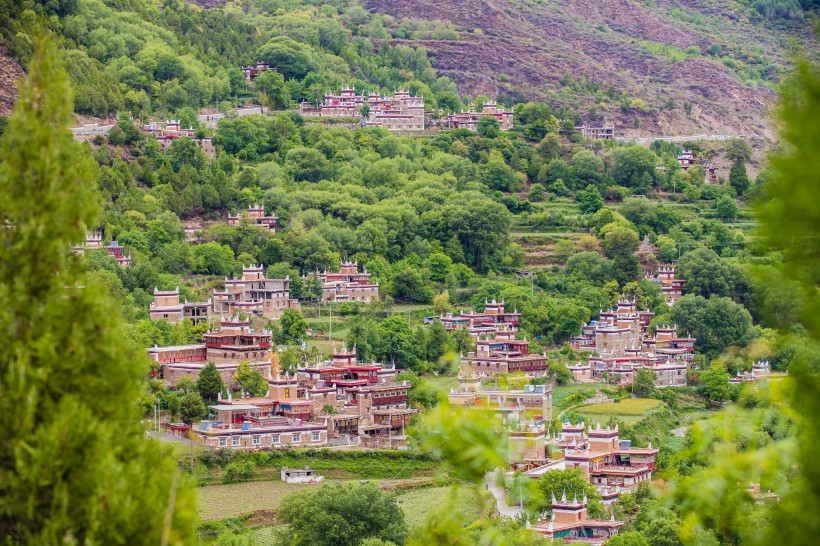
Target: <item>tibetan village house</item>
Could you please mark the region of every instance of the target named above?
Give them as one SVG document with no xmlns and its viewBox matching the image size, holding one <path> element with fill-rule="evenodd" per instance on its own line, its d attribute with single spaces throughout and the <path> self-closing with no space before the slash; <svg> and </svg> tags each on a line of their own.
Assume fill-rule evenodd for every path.
<svg viewBox="0 0 820 546">
<path fill-rule="evenodd" d="M 662 295 L 667 303 L 670 307 L 674 305 L 678 299 L 682 297 L 684 289 L 684 280 L 675 278 L 675 274 L 676 270 L 674 265 L 661 265 L 654 276 L 647 275 L 646 279 L 660 285 Z"/>
<path fill-rule="evenodd" d="M 235 226 L 239 225 L 245 219 L 249 224 L 264 227 L 268 229 L 272 232 L 275 232 L 278 219 L 275 215 L 266 215 L 263 207 L 257 205 L 253 206 L 250 206 L 247 212 L 247 216 L 228 214 L 228 225 Z"/>
<path fill-rule="evenodd" d="M 270 364 L 268 360 L 268 354 L 271 348 L 271 333 L 265 330 L 257 331 L 251 330 L 249 321 L 230 318 L 222 318 L 219 330 L 204 333 L 205 344 L 148 348 L 148 353 L 158 369 L 156 376 L 172 386 L 176 385 L 180 378 L 187 376 L 195 380 L 208 362 L 213 362 L 226 385 L 232 384 L 234 375 L 241 361 L 247 361 L 261 370 L 266 377 L 270 377 Z"/>
<path fill-rule="evenodd" d="M 202 322 L 209 322 L 212 304 L 210 299 L 206 302 L 180 302 L 179 288 L 178 287 L 173 290 L 167 291 L 161 291 L 156 288 L 154 290 L 154 302 L 150 304 L 149 313 L 152 320 L 167 320 L 169 323 L 174 324 L 181 322 L 185 319 L 189 319 L 195 324 Z"/>
<path fill-rule="evenodd" d="M 271 70 L 269 63 L 259 61 L 255 65 L 243 66 L 242 65 L 241 70 L 245 76 L 247 82 L 249 83 L 253 81 L 258 75 L 264 72 Z"/>
<path fill-rule="evenodd" d="M 214 291 L 213 302 L 214 313 L 221 315 L 231 315 L 236 312 L 267 317 L 273 319 L 278 319 L 284 310 L 290 308 L 298 308 L 298 301 L 290 298 L 289 285 L 291 279 L 265 279 L 262 266 L 253 265 L 243 268 L 242 278 L 224 279 L 225 287 L 223 291 Z"/>
<path fill-rule="evenodd" d="M 586 140 L 614 140 L 615 136 L 614 130 L 614 126 L 593 127 L 585 125 L 575 127 L 575 130 L 581 133 Z"/>
<path fill-rule="evenodd" d="M 557 499 L 553 493 L 551 505 L 552 509 L 551 516 L 531 525 L 528 520 L 526 527 L 554 541 L 583 543 L 592 546 L 598 546 L 603 544 L 609 539 L 617 535 L 624 522 L 615 520 L 613 515 L 609 520 L 601 520 L 589 518 L 587 514 L 588 502 L 586 496 L 579 500 L 575 495 L 570 501 L 564 492 L 561 499 Z"/>
<path fill-rule="evenodd" d="M 123 255 L 123 247 L 115 240 L 108 245 L 104 245 L 102 233 L 97 232 L 87 234 L 83 244 L 72 247 L 72 252 L 76 255 L 83 256 L 86 251 L 97 250 L 106 250 L 109 255 L 114 258 L 121 267 L 129 267 L 132 257 Z"/>
<path fill-rule="evenodd" d="M 493 117 L 498 121 L 500 130 L 510 130 L 513 126 L 513 112 L 500 109 L 495 102 L 490 101 L 483 104 L 480 111 L 476 111 L 475 105 L 471 104 L 467 112 L 454 113 L 442 118 L 441 123 L 442 127 L 449 129 L 466 129 L 475 131 L 479 120 L 484 117 Z"/>
<path fill-rule="evenodd" d="M 379 284 L 370 281 L 371 274 L 366 272 L 359 272 L 357 262 L 341 261 L 339 272 L 318 272 L 314 275 L 322 282 L 322 301 L 329 302 L 357 302 L 370 303 L 378 300 Z"/>
</svg>

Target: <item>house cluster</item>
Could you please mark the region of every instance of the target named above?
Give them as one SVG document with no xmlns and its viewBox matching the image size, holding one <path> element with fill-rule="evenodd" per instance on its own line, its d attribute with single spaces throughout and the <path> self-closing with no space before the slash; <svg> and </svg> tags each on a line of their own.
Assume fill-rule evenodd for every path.
<svg viewBox="0 0 820 546">
<path fill-rule="evenodd" d="M 637 310 L 634 300 L 620 299 L 615 309 L 601 312 L 599 319 L 582 326 L 581 334 L 573 339 L 573 349 L 590 353 L 589 360 L 570 365 L 569 369 L 576 381 L 599 381 L 606 379 L 611 382 L 626 384 L 632 383 L 635 373 L 642 368 L 651 370 L 655 376 L 655 386 L 660 387 L 686 385 L 687 368 L 694 358 L 694 347 L 696 339 L 689 337 L 678 337 L 676 326 L 658 325 L 654 336 L 649 333 L 648 328 L 654 313 Z"/>
<path fill-rule="evenodd" d="M 628 440 L 620 440 L 618 427 L 586 426 L 582 421 L 575 424 L 564 420 L 558 434 L 552 435 L 548 425 L 552 419 L 552 389 L 549 383 L 508 390 L 488 385 L 493 380 L 462 369 L 459 374 L 458 387 L 451 390 L 448 396 L 450 404 L 478 412 L 488 418 L 497 418 L 507 432 L 508 454 L 507 484 L 511 483 L 517 471 L 532 479 L 543 479 L 549 472 L 581 467 L 590 483 L 600 491 L 604 506 L 609 508 L 621 494 L 634 492 L 641 483 L 650 481 L 658 450 L 651 447 L 635 449 Z M 623 522 L 611 518 L 600 520 L 587 517 L 588 499 L 565 491 L 560 498 L 552 498 L 552 515 L 527 524 L 528 528 L 549 538 L 570 542 L 576 541 L 591 544 L 602 544 L 618 533 Z"/>
<path fill-rule="evenodd" d="M 677 157 L 678 164 L 683 171 L 687 171 L 692 165 L 701 164 L 704 170 L 706 182 L 713 183 L 718 183 L 717 168 L 708 161 L 704 159 L 695 156 L 691 148 L 682 148 Z"/>
<path fill-rule="evenodd" d="M 357 262 L 340 260 L 340 272 L 325 271 L 318 272 L 305 276 L 305 280 L 315 276 L 321 283 L 321 301 L 328 302 L 358 302 L 369 303 L 378 300 L 379 284 L 370 280 L 371 274 L 366 271 L 359 272 Z"/>
<path fill-rule="evenodd" d="M 370 93 L 366 95 L 357 95 L 354 88 L 344 87 L 339 94 L 327 93 L 322 101 L 316 107 L 305 101 L 300 104 L 300 114 L 308 116 L 331 117 L 361 117 L 363 125 L 384 127 L 392 131 L 424 131 L 425 125 L 424 98 L 411 96 L 409 92 L 404 90 L 397 91 L 391 96 L 383 96 L 378 93 Z"/>
<path fill-rule="evenodd" d="M 195 323 L 210 320 L 212 315 L 225 317 L 239 314 L 260 316 L 277 320 L 285 309 L 299 307 L 298 300 L 290 298 L 289 286 L 290 278 L 278 279 L 266 279 L 261 265 L 244 266 L 241 278 L 224 278 L 224 290 L 214 290 L 213 297 L 206 302 L 180 302 L 179 288 L 169 291 L 154 290 L 154 302 L 150 305 L 149 313 L 152 320 L 166 320 L 171 323 L 177 323 L 188 317 Z"/>
<path fill-rule="evenodd" d="M 456 315 L 452 313 L 442 314 L 438 317 L 428 317 L 425 321 L 429 323 L 435 320 L 440 321 L 448 331 L 467 329 L 476 341 L 476 350 L 465 355 L 461 355 L 461 368 L 467 373 L 473 373 L 479 376 L 489 376 L 520 372 L 533 376 L 542 374 L 548 370 L 547 356 L 543 354 L 531 354 L 529 350 L 530 342 L 525 339 L 516 339 L 521 315 L 518 311 L 509 312 L 505 308 L 504 301 L 498 302 L 494 300 L 486 303 L 483 313 L 472 310 Z"/>
<path fill-rule="evenodd" d="M 74 254 L 82 256 L 87 251 L 105 249 L 110 256 L 114 258 L 121 267 L 129 267 L 131 260 L 131 256 L 123 254 L 123 246 L 119 245 L 118 241 L 114 240 L 109 244 L 105 246 L 102 233 L 98 232 L 90 232 L 86 234 L 85 240 L 82 244 L 71 247 Z"/>
<path fill-rule="evenodd" d="M 605 507 L 610 507 L 618 498 L 621 493 L 633 493 L 640 484 L 650 482 L 655 465 L 655 459 L 659 451 L 650 445 L 645 448 L 632 447 L 630 440 L 620 440 L 618 426 L 602 428 L 600 424 L 594 427 L 585 424 L 582 420 L 575 424 L 566 419 L 562 424 L 560 433 L 553 439 L 547 433 L 547 442 L 559 449 L 560 457 L 553 460 L 546 451 L 538 454 L 543 457 L 542 461 L 524 459 L 514 467 L 531 479 L 541 479 L 550 472 L 574 468 L 581 468 L 589 482 L 599 490 Z M 617 535 L 623 523 L 612 516 L 607 520 L 592 519 L 587 516 L 588 503 L 586 496 L 580 499 L 573 492 L 571 501 L 565 491 L 560 498 L 552 497 L 552 515 L 548 518 L 544 517 L 534 524 L 528 524 L 528 528 L 553 539 L 591 544 L 603 544 L 611 537 Z M 512 477 L 512 470 L 507 476 Z"/>
<path fill-rule="evenodd" d="M 220 396 L 217 404 L 209 406 L 210 417 L 191 427 L 198 443 L 216 448 L 257 449 L 284 447 L 316 447 L 330 444 L 396 448 L 406 443 L 405 429 L 416 410 L 407 406 L 407 393 L 411 387 L 409 383 L 396 381 L 397 370 L 378 363 L 360 363 L 357 359 L 355 346 L 352 350 L 335 350 L 330 360 L 299 368 L 293 375 L 281 372 L 277 353 L 270 349 L 270 334 L 263 331 L 266 336 L 265 362 L 253 361 L 267 379 L 268 389 L 264 396 L 252 398 L 248 394 Z M 223 373 L 229 369 L 223 357 L 217 355 L 215 362 L 227 385 L 233 385 L 233 376 Z M 212 351 L 225 351 L 231 359 L 243 357 L 246 361 L 254 355 L 244 354 L 233 356 L 233 346 L 220 345 Z M 170 352 L 183 348 L 153 348 L 148 354 L 163 352 L 166 361 Z M 205 359 L 213 361 L 209 339 L 206 334 Z M 166 371 L 162 378 L 168 380 L 168 371 L 179 367 L 175 362 L 162 365 Z M 184 424 L 172 424 L 171 429 L 181 434 L 189 430 Z M 248 338 L 257 355 L 260 340 Z M 199 361 L 200 370 L 205 361 Z"/>
<path fill-rule="evenodd" d="M 278 218 L 274 215 L 265 215 L 264 207 L 257 205 L 251 205 L 245 215 L 239 214 L 233 215 L 229 213 L 228 218 L 228 225 L 233 226 L 237 226 L 245 219 L 249 224 L 266 228 L 275 234 Z"/>
<path fill-rule="evenodd" d="M 482 104 L 480 111 L 476 109 L 475 104 L 471 103 L 468 107 L 468 110 L 450 114 L 441 119 L 441 126 L 448 129 L 466 129 L 476 131 L 479 119 L 489 116 L 494 118 L 498 121 L 500 130 L 508 130 L 512 128 L 513 124 L 513 112 L 501 109 L 496 102 L 489 101 Z"/>
</svg>

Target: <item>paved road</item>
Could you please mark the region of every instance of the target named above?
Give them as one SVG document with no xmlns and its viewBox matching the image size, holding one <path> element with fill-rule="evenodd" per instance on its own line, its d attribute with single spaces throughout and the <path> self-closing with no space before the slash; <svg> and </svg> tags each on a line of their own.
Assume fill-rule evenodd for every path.
<svg viewBox="0 0 820 546">
<path fill-rule="evenodd" d="M 521 512 L 521 508 L 517 506 L 508 506 L 506 503 L 506 492 L 504 488 L 497 485 L 496 480 L 496 474 L 499 470 L 488 472 L 485 476 L 485 481 L 488 489 L 496 499 L 497 503 L 497 510 L 499 515 L 513 518 Z"/>
</svg>

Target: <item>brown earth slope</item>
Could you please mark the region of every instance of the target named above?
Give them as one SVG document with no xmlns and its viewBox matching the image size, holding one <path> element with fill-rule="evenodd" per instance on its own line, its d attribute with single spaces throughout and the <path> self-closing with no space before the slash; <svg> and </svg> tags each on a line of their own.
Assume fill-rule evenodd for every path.
<svg viewBox="0 0 820 546">
<path fill-rule="evenodd" d="M 16 86 L 17 81 L 24 76 L 24 72 L 17 62 L 8 56 L 7 52 L 0 45 L 0 116 L 7 116 L 11 114 L 18 94 Z"/>
<path fill-rule="evenodd" d="M 591 98 L 575 108 L 585 112 L 592 106 L 617 125 L 619 133 L 631 136 L 650 134 L 759 134 L 771 137 L 766 114 L 776 95 L 764 87 L 747 87 L 728 66 L 708 56 L 673 62 L 667 55 L 648 52 L 647 43 L 684 50 L 694 45 L 703 53 L 712 43 L 728 41 L 736 50 L 753 49 L 779 65 L 789 64 L 786 41 L 792 37 L 784 31 L 773 29 L 717 0 L 660 0 L 651 9 L 642 2 L 623 0 L 364 0 L 366 8 L 396 17 L 451 21 L 461 33 L 460 41 L 412 41 L 407 45 L 425 45 L 438 71 L 455 79 L 462 94 L 473 96 L 479 94 L 492 96 L 519 90 L 528 99 L 544 99 L 550 90 L 558 90 L 564 73 L 587 78 L 646 101 L 645 111 L 622 113 L 618 104 L 596 105 Z M 670 17 L 671 7 L 679 7 L 678 17 L 698 16 L 692 23 Z M 688 115 L 682 105 L 690 101 L 692 110 Z M 797 39 L 812 40 L 810 32 Z M 634 128 L 636 114 L 639 118 L 639 128 Z"/>
</svg>

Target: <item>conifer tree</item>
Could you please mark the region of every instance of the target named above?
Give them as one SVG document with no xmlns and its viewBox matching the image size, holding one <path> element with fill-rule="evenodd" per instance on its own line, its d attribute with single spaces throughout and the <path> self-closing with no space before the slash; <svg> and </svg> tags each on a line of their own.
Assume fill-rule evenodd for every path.
<svg viewBox="0 0 820 546">
<path fill-rule="evenodd" d="M 49 38 L 43 38 L 20 91 L 17 105 L 0 144 L 0 221 L 6 224 L 0 228 L 0 329 L 4 334 L 4 347 L 0 354 L 0 422 L 4 436 L 0 442 L 0 535 L 13 544 L 180 544 L 190 542 L 195 518 L 193 491 L 179 477 L 174 461 L 161 452 L 158 445 L 145 439 L 139 416 L 140 383 L 149 370 L 143 351 L 127 342 L 119 309 L 104 286 L 85 273 L 82 261 L 71 255 L 70 246 L 84 239 L 86 230 L 97 226 L 100 200 L 94 183 L 96 170 L 89 148 L 74 141 L 68 128 L 72 114 L 72 91 Z"/>
<path fill-rule="evenodd" d="M 750 183 L 744 162 L 740 160 L 734 162 L 730 170 L 729 181 L 730 185 L 734 188 L 738 195 L 743 195 L 749 187 Z"/>
<path fill-rule="evenodd" d="M 224 384 L 220 374 L 213 362 L 209 362 L 200 372 L 196 385 L 197 391 L 204 400 L 214 401 L 218 398 L 218 394 L 224 390 Z"/>
</svg>

